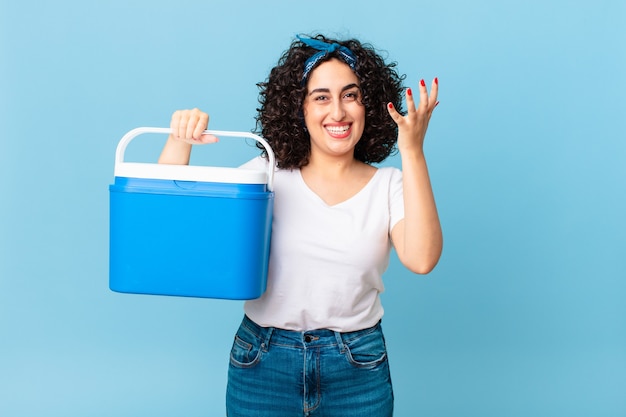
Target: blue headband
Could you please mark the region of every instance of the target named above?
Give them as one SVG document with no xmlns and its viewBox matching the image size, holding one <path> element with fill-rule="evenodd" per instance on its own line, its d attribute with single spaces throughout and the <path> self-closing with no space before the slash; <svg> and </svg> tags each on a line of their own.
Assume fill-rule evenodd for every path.
<svg viewBox="0 0 626 417">
<path fill-rule="evenodd" d="M 303 83 L 305 82 L 313 68 L 324 58 L 329 54 L 337 51 L 340 56 L 344 61 L 354 72 L 356 65 L 356 58 L 350 49 L 337 43 L 329 43 L 310 38 L 304 38 L 298 35 L 296 36 L 301 42 L 310 47 L 319 51 L 313 55 L 305 62 L 303 75 L 302 78 Z"/>
</svg>

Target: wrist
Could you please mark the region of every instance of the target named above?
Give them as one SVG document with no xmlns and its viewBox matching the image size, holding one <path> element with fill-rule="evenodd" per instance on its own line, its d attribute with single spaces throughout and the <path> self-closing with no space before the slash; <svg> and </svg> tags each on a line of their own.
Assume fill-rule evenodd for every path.
<svg viewBox="0 0 626 417">
<path fill-rule="evenodd" d="M 170 135 L 163 149 L 159 158 L 159 163 L 182 165 L 188 164 L 192 145 L 183 141 L 175 139 L 172 135 Z"/>
<path fill-rule="evenodd" d="M 425 155 L 422 146 L 398 146 L 398 150 L 402 159 L 414 159 L 416 160 L 425 159 Z"/>
</svg>

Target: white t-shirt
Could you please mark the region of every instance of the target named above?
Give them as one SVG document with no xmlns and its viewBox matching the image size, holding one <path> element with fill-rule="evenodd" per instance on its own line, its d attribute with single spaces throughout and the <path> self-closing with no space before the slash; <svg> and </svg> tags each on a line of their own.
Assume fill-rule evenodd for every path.
<svg viewBox="0 0 626 417">
<path fill-rule="evenodd" d="M 378 168 L 367 185 L 351 198 L 336 205 L 329 206 L 305 184 L 299 169 L 276 171 L 274 181 L 275 194 L 267 290 L 259 299 L 247 301 L 244 307 L 246 315 L 261 326 L 301 331 L 324 328 L 342 332 L 360 330 L 374 325 L 384 316 L 379 294 L 384 291 L 382 276 L 388 265 L 391 247 L 390 234 L 394 225 L 404 217 L 402 186 L 402 173 L 398 168 Z M 267 166 L 264 159 L 256 158 L 243 166 L 247 168 Z"/>
</svg>

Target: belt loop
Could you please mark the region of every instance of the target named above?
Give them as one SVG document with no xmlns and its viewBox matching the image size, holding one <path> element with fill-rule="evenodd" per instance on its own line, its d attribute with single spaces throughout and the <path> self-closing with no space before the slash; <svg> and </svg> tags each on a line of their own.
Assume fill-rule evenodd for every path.
<svg viewBox="0 0 626 417">
<path fill-rule="evenodd" d="M 344 354 L 346 349 L 343 339 L 342 335 L 340 332 L 334 331 L 334 332 L 340 351 L 341 354 Z"/>
<path fill-rule="evenodd" d="M 274 327 L 268 327 L 264 329 L 266 330 L 266 332 L 264 340 L 261 346 L 261 349 L 265 352 L 267 352 L 269 348 L 270 344 L 271 337 L 274 330 Z"/>
</svg>

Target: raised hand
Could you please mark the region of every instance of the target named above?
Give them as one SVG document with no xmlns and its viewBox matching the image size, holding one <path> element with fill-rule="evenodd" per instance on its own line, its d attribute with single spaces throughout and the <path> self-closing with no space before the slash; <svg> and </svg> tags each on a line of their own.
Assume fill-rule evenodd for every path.
<svg viewBox="0 0 626 417">
<path fill-rule="evenodd" d="M 438 80 L 436 77 L 431 84 L 431 90 L 429 95 L 424 80 L 420 80 L 419 91 L 419 102 L 416 108 L 415 100 L 412 91 L 409 87 L 406 92 L 407 115 L 403 116 L 395 109 L 392 103 L 388 103 L 388 110 L 390 115 L 398 126 L 398 148 L 400 152 L 415 150 L 422 151 L 424 140 L 430 119 L 434 109 L 440 103 L 437 101 L 438 91 Z"/>
<path fill-rule="evenodd" d="M 442 233 L 423 149 L 423 145 L 430 118 L 434 109 L 437 105 L 438 81 L 436 77 L 432 83 L 429 96 L 424 80 L 420 81 L 419 90 L 419 103 L 417 108 L 411 89 L 407 89 L 406 95 L 407 109 L 407 116 L 401 116 L 390 102 L 388 106 L 389 113 L 398 126 L 398 148 L 401 156 L 403 176 L 403 194 L 405 210 L 405 217 L 392 229 L 392 240 L 401 261 L 409 270 L 422 274 L 430 272 L 440 258 L 443 242 Z"/>
</svg>

